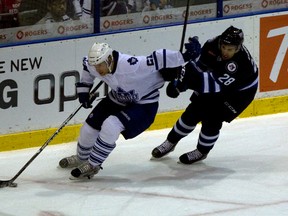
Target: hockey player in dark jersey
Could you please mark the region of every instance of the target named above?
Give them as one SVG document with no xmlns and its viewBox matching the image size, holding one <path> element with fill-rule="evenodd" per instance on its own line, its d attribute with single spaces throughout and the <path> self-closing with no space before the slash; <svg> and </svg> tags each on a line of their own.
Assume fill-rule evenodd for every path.
<svg viewBox="0 0 288 216">
<path fill-rule="evenodd" d="M 174 150 L 180 140 L 193 131 L 197 124 L 201 122 L 201 131 L 198 139 L 197 148 L 180 156 L 179 161 L 184 164 L 190 164 L 205 159 L 219 137 L 221 127 L 223 122 L 229 123 L 239 115 L 253 100 L 257 91 L 258 85 L 258 68 L 246 47 L 243 45 L 244 37 L 242 30 L 231 26 L 220 35 L 206 42 L 203 47 L 198 61 L 191 61 L 184 66 L 171 69 L 164 69 L 160 71 L 164 74 L 175 74 L 174 71 L 179 71 L 176 78 L 168 84 L 166 91 L 168 96 L 175 98 L 182 92 L 188 89 L 195 90 L 190 98 L 191 102 L 181 116 L 177 121 L 169 133 L 166 140 L 152 151 L 152 158 L 161 158 Z"/>
</svg>

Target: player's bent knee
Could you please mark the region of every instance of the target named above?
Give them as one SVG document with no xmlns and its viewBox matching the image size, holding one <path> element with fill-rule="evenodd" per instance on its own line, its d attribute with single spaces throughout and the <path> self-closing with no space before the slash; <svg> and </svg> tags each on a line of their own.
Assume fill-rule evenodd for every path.
<svg viewBox="0 0 288 216">
<path fill-rule="evenodd" d="M 99 134 L 99 131 L 93 128 L 85 122 L 81 128 L 80 131 L 79 144 L 80 142 L 82 146 L 89 146 L 94 144 Z"/>
<path fill-rule="evenodd" d="M 111 143 L 109 144 L 115 143 L 117 139 L 118 139 L 120 134 L 124 129 L 124 127 L 120 120 L 115 116 L 109 116 L 103 123 L 101 127 L 101 130 L 99 135 L 102 140 L 107 143 Z"/>
<path fill-rule="evenodd" d="M 206 123 L 208 122 L 202 122 L 202 126 L 201 131 L 206 135 L 211 135 L 218 134 L 219 132 L 222 127 L 222 122 L 212 122 Z"/>
</svg>

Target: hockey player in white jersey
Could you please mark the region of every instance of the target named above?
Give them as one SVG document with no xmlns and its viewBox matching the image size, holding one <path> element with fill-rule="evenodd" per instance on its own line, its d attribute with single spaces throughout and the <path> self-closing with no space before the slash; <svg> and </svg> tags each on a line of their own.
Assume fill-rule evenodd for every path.
<svg viewBox="0 0 288 216">
<path fill-rule="evenodd" d="M 130 139 L 135 137 L 147 129 L 153 122 L 158 109 L 159 93 L 159 89 L 164 86 L 165 81 L 163 77 L 158 71 L 163 68 L 176 67 L 181 65 L 195 55 L 187 50 L 184 54 L 178 51 L 174 51 L 163 49 L 156 50 L 151 55 L 145 56 L 133 56 L 121 53 L 111 49 L 109 45 L 105 43 L 95 43 L 91 48 L 87 57 L 83 58 L 83 70 L 80 82 L 76 84 L 78 94 L 80 103 L 82 103 L 84 108 L 92 108 L 91 104 L 89 100 L 89 93 L 96 77 L 106 83 L 111 89 L 107 96 L 99 102 L 88 116 L 85 122 L 81 128 L 77 146 L 77 154 L 62 159 L 59 163 L 60 167 L 65 168 L 74 168 L 71 172 L 72 178 L 91 178 L 100 170 L 103 163 L 116 146 L 116 141 L 121 133 L 125 139 Z"/>
</svg>

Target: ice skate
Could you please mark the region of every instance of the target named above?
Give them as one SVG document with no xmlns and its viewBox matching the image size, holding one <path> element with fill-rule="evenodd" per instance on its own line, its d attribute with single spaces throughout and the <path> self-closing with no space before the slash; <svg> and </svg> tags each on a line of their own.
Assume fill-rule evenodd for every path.
<svg viewBox="0 0 288 216">
<path fill-rule="evenodd" d="M 208 154 L 203 154 L 197 149 L 196 149 L 192 151 L 184 154 L 179 157 L 179 163 L 187 164 L 191 164 L 205 159 L 206 158 Z"/>
<path fill-rule="evenodd" d="M 152 159 L 155 158 L 160 158 L 166 155 L 171 152 L 175 149 L 176 144 L 174 144 L 167 140 L 165 140 L 162 144 L 155 148 L 153 150 L 151 154 L 152 154 Z"/>
<path fill-rule="evenodd" d="M 87 161 L 81 164 L 76 168 L 71 171 L 71 176 L 70 178 L 71 180 L 76 179 L 82 179 L 86 178 L 91 179 L 94 175 L 98 173 L 100 169 L 102 169 L 103 168 L 99 165 L 98 165 L 94 167 Z"/>
<path fill-rule="evenodd" d="M 84 162 L 85 161 L 81 161 L 78 157 L 77 155 L 72 155 L 72 156 L 64 158 L 59 161 L 59 166 L 62 168 L 73 168 L 79 166 L 80 164 Z"/>
</svg>

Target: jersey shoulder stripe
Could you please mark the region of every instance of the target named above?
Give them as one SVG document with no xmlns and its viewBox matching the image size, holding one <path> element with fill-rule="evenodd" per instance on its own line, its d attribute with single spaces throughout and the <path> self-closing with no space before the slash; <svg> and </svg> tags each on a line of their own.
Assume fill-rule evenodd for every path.
<svg viewBox="0 0 288 216">
<path fill-rule="evenodd" d="M 159 66 L 157 57 L 156 52 L 155 50 L 152 55 L 153 55 L 153 57 L 155 65 L 156 70 L 159 70 Z"/>
<path fill-rule="evenodd" d="M 88 58 L 86 55 L 83 59 L 82 63 L 83 65 L 83 70 L 84 70 L 89 73 L 90 73 L 90 72 L 87 65 L 88 65 Z"/>
</svg>

